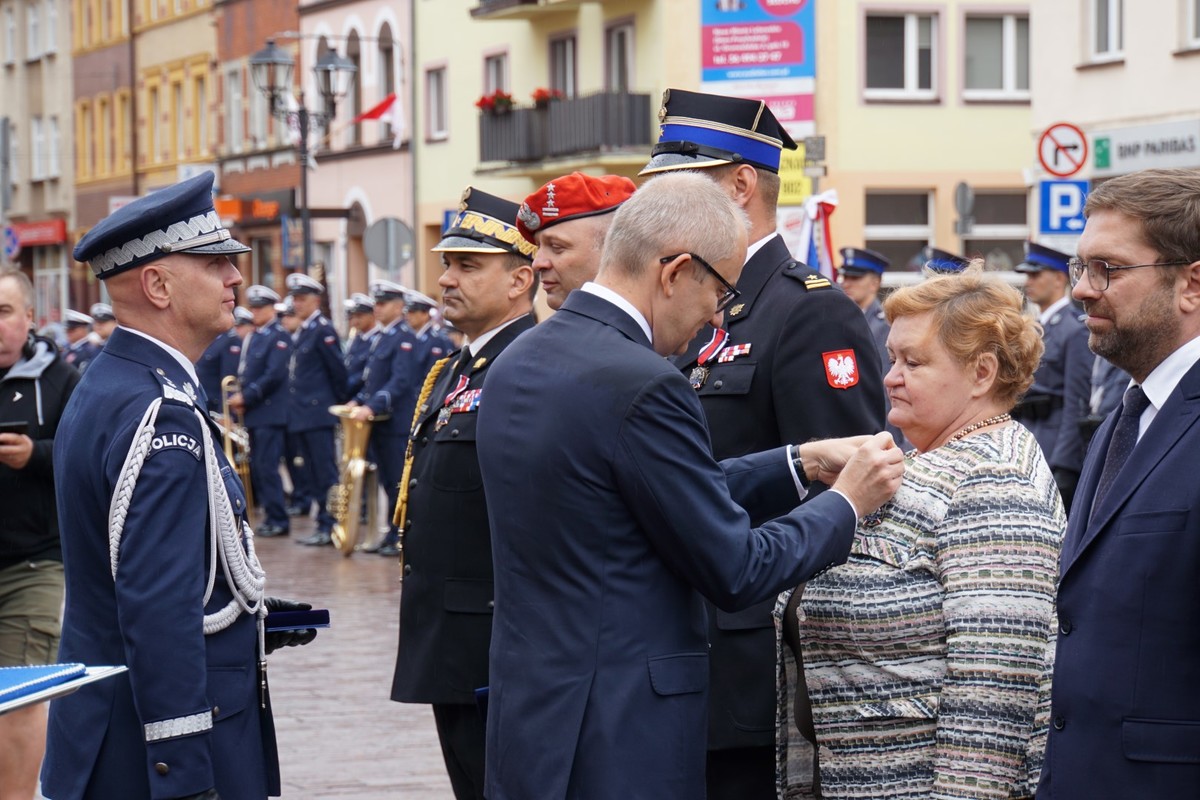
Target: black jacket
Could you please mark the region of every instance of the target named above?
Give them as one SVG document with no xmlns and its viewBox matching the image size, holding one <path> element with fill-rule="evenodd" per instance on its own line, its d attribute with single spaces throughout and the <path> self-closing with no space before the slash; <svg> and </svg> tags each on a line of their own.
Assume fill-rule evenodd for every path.
<svg viewBox="0 0 1200 800">
<path fill-rule="evenodd" d="M 30 461 L 19 471 L 0 463 L 0 562 L 0 569 L 31 559 L 61 559 L 52 465 L 53 442 L 62 413 L 80 377 L 79 372 L 63 360 L 51 340 L 31 336 L 20 359 L 0 377 L 0 422 L 25 422 L 34 445 Z"/>
</svg>

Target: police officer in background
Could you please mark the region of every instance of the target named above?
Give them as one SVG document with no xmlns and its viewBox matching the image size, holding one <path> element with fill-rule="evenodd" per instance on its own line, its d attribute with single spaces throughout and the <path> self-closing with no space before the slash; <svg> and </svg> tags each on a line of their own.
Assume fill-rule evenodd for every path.
<svg viewBox="0 0 1200 800">
<path fill-rule="evenodd" d="M 676 363 L 691 379 L 707 418 L 715 459 L 724 459 L 818 438 L 877 433 L 884 429 L 885 406 L 879 357 L 862 312 L 824 276 L 794 260 L 776 229 L 776 212 L 780 183 L 778 172 L 783 148 L 797 147 L 764 102 L 670 89 L 663 97 L 661 137 L 641 175 L 680 169 L 698 169 L 721 185 L 750 218 L 748 258 L 737 284 L 742 297 L 727 309 L 722 330 L 706 326 Z M 725 613 L 708 603 L 710 658 L 707 793 L 710 800 L 773 800 L 775 796 L 776 643 L 772 599 L 739 613 Z"/>
<path fill-rule="evenodd" d="M 334 441 L 337 418 L 329 413 L 329 407 L 346 399 L 347 374 L 340 338 L 329 319 L 320 312 L 325 287 L 306 274 L 294 273 L 287 276 L 287 284 L 297 317 L 303 321 L 296 335 L 290 365 L 290 402 L 288 428 L 308 472 L 310 493 L 317 503 L 316 532 L 298 543 L 316 546 L 332 544 L 331 533 L 334 521 L 326 506 L 328 490 L 339 481 Z"/>
<path fill-rule="evenodd" d="M 266 286 L 253 285 L 245 293 L 257 328 L 247 336 L 241 355 L 238 373 L 242 391 L 230 397 L 229 405 L 242 416 L 251 442 L 251 473 L 256 495 L 265 511 L 264 522 L 255 532 L 264 537 L 287 535 L 290 530 L 278 465 L 283 453 L 288 414 L 288 368 L 292 345 L 291 337 L 275 321 L 275 304 L 280 301 L 279 295 Z"/>
<path fill-rule="evenodd" d="M 347 373 L 347 395 L 354 398 L 362 388 L 363 377 L 374 336 L 381 330 L 375 318 L 375 302 L 369 295 L 356 293 L 344 301 L 351 334 L 347 343 L 344 357 Z"/>
<path fill-rule="evenodd" d="M 1092 367 L 1088 412 L 1080 421 L 1080 428 L 1085 453 L 1095 431 L 1108 415 L 1121 404 L 1122 398 L 1132 379 L 1130 375 L 1101 356 L 1095 355 Z"/>
<path fill-rule="evenodd" d="M 218 444 L 221 431 L 206 418 L 193 365 L 210 341 L 230 327 L 240 275 L 229 257 L 250 249 L 230 238 L 213 209 L 211 172 L 135 200 L 92 228 L 73 250 L 106 284 L 122 324 L 79 385 L 61 420 L 54 454 L 67 588 L 60 661 L 128 666 L 127 672 L 53 701 L 43 779 L 43 793 L 54 798 L 261 800 L 281 792 L 276 748 L 260 653 L 285 642 L 274 633 L 259 636 L 267 610 L 281 605 L 264 596 L 265 575 L 250 545 L 243 488 Z"/>
<path fill-rule="evenodd" d="M 89 310 L 89 314 L 93 319 L 92 341 L 102 348 L 117 327 L 117 321 L 111 305 L 104 303 L 94 303 Z"/>
<path fill-rule="evenodd" d="M 919 263 L 926 269 L 938 273 L 955 273 L 960 272 L 969 264 L 970 260 L 964 256 L 932 246 L 925 246 L 918 256 Z"/>
<path fill-rule="evenodd" d="M 196 363 L 196 370 L 198 377 L 208 399 L 208 410 L 219 413 L 222 411 L 222 393 L 221 382 L 228 376 L 237 376 L 244 338 L 254 329 L 253 315 L 246 307 L 238 306 L 234 309 L 234 327 L 214 340 Z"/>
<path fill-rule="evenodd" d="M 430 297 L 414 290 L 409 290 L 406 300 L 405 313 L 406 324 L 413 333 L 418 343 L 418 351 L 419 371 L 423 377 L 436 361 L 444 357 L 453 349 L 449 340 L 436 325 L 431 312 L 438 303 Z"/>
<path fill-rule="evenodd" d="M 417 353 L 417 339 L 404 323 L 404 309 L 409 290 L 397 283 L 381 280 L 371 284 L 376 317 L 383 329 L 374 337 L 366 368 L 363 387 L 351 403 L 356 407 L 352 413 L 355 419 L 373 419 L 369 448 L 388 498 L 388 508 L 394 509 L 398 500 L 399 484 L 403 469 L 407 435 L 423 378 Z M 398 528 L 389 524 L 389 530 L 377 552 L 386 556 L 398 556 Z M 376 419 L 380 415 L 386 415 L 385 419 Z"/>
<path fill-rule="evenodd" d="M 82 373 L 101 350 L 90 338 L 94 318 L 86 314 L 68 308 L 64 313 L 64 318 L 66 329 L 67 346 L 64 351 L 64 360 Z"/>
<path fill-rule="evenodd" d="M 1071 302 L 1067 255 L 1051 248 L 1026 241 L 1026 260 L 1015 268 L 1026 275 L 1025 295 L 1039 310 L 1045 350 L 1034 377 L 1034 384 L 1012 411 L 1013 418 L 1022 422 L 1035 436 L 1052 470 L 1065 506 L 1069 510 L 1085 453 L 1085 444 L 1078 420 L 1088 414 L 1094 356 L 1088 348 L 1088 333 L 1078 310 Z"/>
</svg>

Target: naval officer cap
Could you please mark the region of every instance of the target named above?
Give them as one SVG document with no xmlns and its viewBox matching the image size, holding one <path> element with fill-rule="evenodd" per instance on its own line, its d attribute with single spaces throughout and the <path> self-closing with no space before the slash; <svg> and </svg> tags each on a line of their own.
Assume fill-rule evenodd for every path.
<svg viewBox="0 0 1200 800">
<path fill-rule="evenodd" d="M 386 280 L 378 280 L 370 283 L 370 292 L 376 303 L 398 300 L 405 302 L 410 291 L 400 284 Z"/>
<path fill-rule="evenodd" d="M 1068 264 L 1070 256 L 1057 250 L 1033 242 L 1025 241 L 1025 261 L 1014 268 L 1016 272 L 1029 273 L 1035 273 L 1045 270 L 1057 271 L 1066 274 L 1070 271 Z"/>
<path fill-rule="evenodd" d="M 253 324 L 253 315 L 251 311 L 245 307 L 241 306 L 236 306 L 233 313 L 235 325 Z"/>
<path fill-rule="evenodd" d="M 373 313 L 375 306 L 375 301 L 368 295 L 361 293 L 355 293 L 344 301 L 346 313 L 350 315 L 364 313 Z"/>
<path fill-rule="evenodd" d="M 659 115 L 661 125 L 659 140 L 652 150 L 652 158 L 639 174 L 644 175 L 679 169 L 701 168 L 744 163 L 775 173 L 779 171 L 782 149 L 797 150 L 796 143 L 778 121 L 764 101 L 670 89 L 664 92 Z"/>
<path fill-rule="evenodd" d="M 248 306 L 252 308 L 259 308 L 267 306 L 273 306 L 281 300 L 280 295 L 268 287 L 261 285 L 251 285 L 246 292 L 246 301 Z"/>
<path fill-rule="evenodd" d="M 414 290 L 409 290 L 406 300 L 406 311 L 428 311 L 437 306 L 437 301 L 430 297 L 424 294 Z"/>
<path fill-rule="evenodd" d="M 64 310 L 64 322 L 68 328 L 83 327 L 92 325 L 94 321 L 92 317 L 81 312 L 71 309 Z"/>
<path fill-rule="evenodd" d="M 878 252 L 863 248 L 844 247 L 839 251 L 843 261 L 841 272 L 850 275 L 860 275 L 873 274 L 882 275 L 890 265 L 890 260 Z"/>
<path fill-rule="evenodd" d="M 549 182 L 524 199 L 516 218 L 516 225 L 521 234 L 528 242 L 535 243 L 535 233 L 559 223 L 574 219 L 612 213 L 635 193 L 636 185 L 629 179 L 618 175 L 590 176 L 577 171 Z"/>
<path fill-rule="evenodd" d="M 926 246 L 921 252 L 921 258 L 924 262 L 925 268 L 940 273 L 955 273 L 960 272 L 966 267 L 970 260 L 963 256 L 931 246 Z"/>
<path fill-rule="evenodd" d="M 536 253 L 536 246 L 525 239 L 515 225 L 519 209 L 518 204 L 468 186 L 462 196 L 456 216 L 438 244 L 432 248 L 432 252 L 506 253 L 515 255 L 532 262 Z"/>
<path fill-rule="evenodd" d="M 100 322 L 115 321 L 116 317 L 111 306 L 105 303 L 95 303 L 90 307 L 89 312 L 90 316 L 96 321 Z"/>
<path fill-rule="evenodd" d="M 291 273 L 286 278 L 286 284 L 289 294 L 293 296 L 304 294 L 315 294 L 319 295 L 324 293 L 324 288 L 320 282 L 305 274 L 301 273 Z"/>
<path fill-rule="evenodd" d="M 74 248 L 73 255 L 76 260 L 89 263 L 97 277 L 102 280 L 170 254 L 181 253 L 192 255 L 232 255 L 249 252 L 250 248 L 232 238 L 229 231 L 223 227 L 214 207 L 212 195 L 213 173 L 206 172 L 192 178 L 154 192 L 124 206 L 100 222 L 83 236 Z"/>
</svg>

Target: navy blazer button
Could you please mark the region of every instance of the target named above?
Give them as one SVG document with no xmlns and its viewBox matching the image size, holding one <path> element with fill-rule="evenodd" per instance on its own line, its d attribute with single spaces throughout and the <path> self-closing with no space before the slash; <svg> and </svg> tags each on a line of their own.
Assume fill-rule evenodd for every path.
<svg viewBox="0 0 1200 800">
<path fill-rule="evenodd" d="M 405 564 L 403 571 L 405 575 L 411 574 L 412 570 L 412 568 L 411 564 Z"/>
<path fill-rule="evenodd" d="M 427 444 L 428 440 L 428 436 L 423 436 L 421 439 L 421 444 L 423 445 Z"/>
<path fill-rule="evenodd" d="M 713 387 L 714 389 L 718 389 L 722 388 L 723 384 L 723 380 L 718 380 L 714 382 Z"/>
<path fill-rule="evenodd" d="M 1060 622 L 1059 630 L 1061 634 L 1065 635 L 1069 635 L 1073 628 L 1072 624 L 1069 619 L 1061 619 Z"/>
<path fill-rule="evenodd" d="M 456 428 L 451 431 L 451 438 L 457 438 L 460 434 L 460 430 Z"/>
<path fill-rule="evenodd" d="M 1056 715 L 1053 721 L 1053 726 L 1055 730 L 1063 730 L 1065 726 L 1065 718 L 1060 715 Z"/>
<path fill-rule="evenodd" d="M 220 711 L 219 706 L 214 706 L 212 710 L 212 715 L 214 718 L 218 716 L 219 716 Z"/>
<path fill-rule="evenodd" d="M 490 599 L 487 603 L 487 608 L 490 609 L 494 609 L 495 605 L 494 601 Z"/>
<path fill-rule="evenodd" d="M 164 762 L 157 762 L 155 765 L 155 769 L 157 773 L 166 776 L 169 772 L 169 766 Z"/>
</svg>

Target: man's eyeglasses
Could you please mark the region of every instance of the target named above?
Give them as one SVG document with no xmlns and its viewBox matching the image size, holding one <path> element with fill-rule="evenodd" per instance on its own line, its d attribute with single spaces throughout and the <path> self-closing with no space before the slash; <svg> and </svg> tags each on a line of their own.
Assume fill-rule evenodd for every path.
<svg viewBox="0 0 1200 800">
<path fill-rule="evenodd" d="M 684 255 L 688 255 L 692 259 L 697 262 L 723 286 L 725 290 L 718 301 L 717 312 L 723 311 L 736 299 L 740 296 L 740 292 L 721 275 L 712 265 L 699 255 L 691 252 L 683 252 L 660 258 L 660 264 L 666 265 Z"/>
<path fill-rule="evenodd" d="M 1101 259 L 1091 259 L 1086 262 L 1078 258 L 1072 258 L 1068 260 L 1069 275 L 1072 286 L 1077 285 L 1086 273 L 1090 286 L 1094 291 L 1103 292 L 1108 288 L 1112 272 L 1146 267 L 1175 266 L 1187 264 L 1193 262 L 1185 261 L 1154 263 L 1137 265 L 1113 266 Z"/>
</svg>

